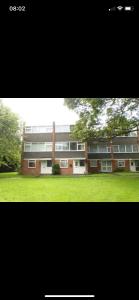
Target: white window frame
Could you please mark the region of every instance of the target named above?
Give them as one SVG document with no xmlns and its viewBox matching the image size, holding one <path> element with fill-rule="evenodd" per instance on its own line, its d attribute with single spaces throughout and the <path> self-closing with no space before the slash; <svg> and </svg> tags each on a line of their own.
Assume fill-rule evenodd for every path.
<svg viewBox="0 0 139 300">
<path fill-rule="evenodd" d="M 85 143 L 74 141 L 63 141 L 59 142 L 56 142 L 55 145 L 55 151 L 58 152 L 70 152 L 68 151 L 72 152 L 76 152 L 75 151 L 81 152 L 85 151 Z M 63 149 L 65 150 L 61 149 L 63 150 L 57 150 L 56 147 L 59 143 L 59 145 L 64 143 L 69 143 L 69 146 L 67 150 Z M 71 150 L 71 143 L 76 143 L 76 149 L 75 150 Z M 84 150 L 80 149 L 82 150 L 78 150 L 78 146 L 80 145 L 84 145 Z"/>
<path fill-rule="evenodd" d="M 69 144 L 69 141 L 66 141 L 62 142 L 56 142 L 55 145 L 55 151 L 58 152 L 62 152 L 69 151 L 70 147 L 70 145 L 66 151 L 66 149 L 62 149 L 60 150 L 56 149 L 57 144 L 58 145 L 61 145 L 62 148 L 62 144 L 67 143 Z"/>
<path fill-rule="evenodd" d="M 49 125 L 45 125 L 47 126 L 26 126 L 25 129 L 25 133 L 29 133 L 30 134 L 31 133 L 33 134 L 36 133 L 34 134 L 39 133 L 52 133 L 53 131 L 53 126 Z M 33 128 L 37 128 L 37 130 L 33 132 Z M 41 128 L 42 128 L 44 129 L 45 127 L 45 131 L 41 131 Z M 30 132 L 27 131 L 27 128 L 30 128 Z"/>
<path fill-rule="evenodd" d="M 85 151 L 85 143 L 77 142 L 77 151 Z M 84 149 L 79 150 L 78 147 L 80 145 L 84 146 Z"/>
<path fill-rule="evenodd" d="M 70 125 L 56 125 L 55 128 L 55 132 L 58 133 L 68 133 L 72 130 L 70 130 Z"/>
<path fill-rule="evenodd" d="M 117 162 L 118 168 L 124 168 L 125 166 L 125 160 L 122 160 L 121 158 L 121 161 L 120 158 Z M 119 164 L 120 162 L 124 162 L 124 165 L 123 166 L 119 166 Z"/>
<path fill-rule="evenodd" d="M 42 142 L 34 142 L 30 143 L 26 142 L 24 144 L 24 152 L 52 152 L 52 143 L 50 142 L 46 143 Z M 44 144 L 44 148 L 46 148 L 42 151 L 43 150 L 36 151 L 32 151 L 32 144 Z M 25 149 L 26 145 L 30 145 L 30 151 L 25 151 Z M 51 150 L 47 151 L 49 150 L 46 149 L 47 145 L 51 145 Z"/>
<path fill-rule="evenodd" d="M 112 145 L 117 147 L 118 147 L 118 148 L 118 152 L 115 152 L 113 149 L 113 153 L 137 153 L 139 152 L 139 148 L 138 147 L 138 152 L 133 151 L 133 145 L 134 144 L 129 144 L 130 146 L 131 146 L 132 151 L 128 152 L 130 151 L 127 151 L 127 146 L 128 144 L 127 144 L 121 144 L 125 146 L 125 152 L 123 152 L 119 151 L 120 150 L 119 147 L 121 145 Z"/>
<path fill-rule="evenodd" d="M 28 142 L 24 143 L 24 152 L 31 152 L 31 145 L 33 143 L 26 143 Z M 30 146 L 30 150 L 29 151 L 25 151 L 26 144 L 27 145 L 29 145 Z"/>
<path fill-rule="evenodd" d="M 32 159 L 29 159 L 28 162 L 28 168 L 32 168 L 30 169 L 35 168 L 36 168 L 36 164 L 36 160 Z M 30 167 L 29 165 L 30 161 L 31 161 L 35 162 L 35 167 Z"/>
<path fill-rule="evenodd" d="M 95 160 L 91 159 L 90 162 L 90 167 L 93 167 L 91 168 L 96 167 L 97 167 L 97 164 L 98 160 Z M 93 162 L 96 162 L 96 165 L 92 165 Z"/>
<path fill-rule="evenodd" d="M 25 133 L 32 133 L 32 127 L 30 126 L 26 126 L 25 129 Z M 30 129 L 30 131 L 27 131 L 27 129 Z"/>
<path fill-rule="evenodd" d="M 96 152 L 92 151 L 90 151 L 90 145 L 89 148 L 89 153 L 111 153 L 111 147 L 110 146 L 106 146 L 105 144 L 106 150 L 106 152 L 104 152 L 100 151 L 100 145 L 95 145 L 94 143 L 94 146 L 97 146 L 97 151 Z"/>
<path fill-rule="evenodd" d="M 60 162 L 60 168 L 65 169 L 69 168 L 68 167 L 68 160 L 66 159 L 61 159 Z M 62 161 L 66 161 L 67 165 L 66 167 L 61 166 L 61 163 Z"/>
</svg>

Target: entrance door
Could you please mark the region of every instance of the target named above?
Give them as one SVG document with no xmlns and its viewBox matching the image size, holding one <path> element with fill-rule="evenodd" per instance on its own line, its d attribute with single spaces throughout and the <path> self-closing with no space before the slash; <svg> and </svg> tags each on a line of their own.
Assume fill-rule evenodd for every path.
<svg viewBox="0 0 139 300">
<path fill-rule="evenodd" d="M 105 160 L 101 161 L 101 172 L 112 172 L 112 162 L 109 160 Z"/>
<path fill-rule="evenodd" d="M 41 174 L 52 174 L 52 161 L 51 160 L 47 160 L 45 161 L 41 161 Z"/>
<path fill-rule="evenodd" d="M 73 165 L 73 174 L 84 174 L 86 169 L 85 166 L 85 160 L 74 160 Z"/>
<path fill-rule="evenodd" d="M 130 162 L 130 171 L 132 172 L 136 172 L 136 167 L 135 162 L 136 161 L 132 160 Z"/>
</svg>

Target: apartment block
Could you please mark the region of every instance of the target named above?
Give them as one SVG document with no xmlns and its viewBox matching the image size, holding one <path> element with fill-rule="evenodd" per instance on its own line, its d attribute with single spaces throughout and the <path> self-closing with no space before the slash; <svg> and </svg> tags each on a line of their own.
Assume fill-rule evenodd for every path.
<svg viewBox="0 0 139 300">
<path fill-rule="evenodd" d="M 102 172 L 111 172 L 121 170 L 125 170 L 135 172 L 139 171 L 139 133 L 135 131 L 125 136 L 116 137 L 109 143 L 103 139 L 103 141 L 97 140 L 93 140 L 88 144 L 76 140 L 71 137 L 71 130 L 73 125 L 56 125 L 54 121 L 53 124 L 48 126 L 25 126 L 23 134 L 23 144 L 21 164 L 21 173 L 28 175 L 28 174 L 37 176 L 41 175 L 47 175 L 52 174 L 52 164 L 57 163 L 60 165 L 60 172 L 62 175 L 83 174 Z"/>
</svg>

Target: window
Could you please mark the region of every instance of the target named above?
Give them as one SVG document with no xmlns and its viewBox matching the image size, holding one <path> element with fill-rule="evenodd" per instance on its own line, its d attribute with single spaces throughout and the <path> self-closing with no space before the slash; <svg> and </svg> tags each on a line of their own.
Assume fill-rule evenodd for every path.
<svg viewBox="0 0 139 300">
<path fill-rule="evenodd" d="M 51 160 L 47 160 L 47 167 L 52 167 L 52 161 Z"/>
<path fill-rule="evenodd" d="M 32 143 L 31 151 L 34 152 L 44 152 L 46 147 L 45 148 L 45 143 Z"/>
<path fill-rule="evenodd" d="M 31 133 L 32 132 L 32 128 L 30 127 L 25 127 L 25 132 L 27 133 Z"/>
<path fill-rule="evenodd" d="M 125 145 L 121 144 L 120 146 L 119 144 L 119 152 L 125 152 Z"/>
<path fill-rule="evenodd" d="M 99 145 L 99 152 L 102 153 L 106 153 L 107 151 L 107 147 L 104 145 Z"/>
<path fill-rule="evenodd" d="M 46 152 L 51 152 L 52 150 L 52 143 L 46 143 L 46 150 L 45 148 Z"/>
<path fill-rule="evenodd" d="M 89 147 L 89 152 L 96 153 L 98 152 L 98 146 L 93 144 L 92 143 Z"/>
<path fill-rule="evenodd" d="M 130 145 L 126 145 L 126 152 L 132 152 L 132 145 L 128 144 Z"/>
<path fill-rule="evenodd" d="M 77 142 L 70 142 L 70 150 L 74 151 L 75 150 L 76 152 L 77 148 Z"/>
<path fill-rule="evenodd" d="M 131 137 L 136 137 L 137 135 L 137 131 L 132 131 L 134 132 L 131 132 L 127 135 Z"/>
<path fill-rule="evenodd" d="M 119 148 L 118 145 L 114 145 L 113 148 L 113 152 L 115 153 L 119 152 Z"/>
<path fill-rule="evenodd" d="M 25 143 L 24 146 L 24 152 L 30 152 L 31 150 L 31 143 Z"/>
<path fill-rule="evenodd" d="M 29 127 L 25 127 L 25 132 L 28 133 L 48 133 L 53 131 L 53 127 L 51 126 L 27 126 Z"/>
<path fill-rule="evenodd" d="M 97 160 L 90 160 L 90 167 L 97 167 Z"/>
<path fill-rule="evenodd" d="M 45 152 L 45 151 L 47 152 L 52 151 L 52 143 L 38 143 L 34 142 L 36 143 L 25 143 L 24 147 L 24 151 L 27 152 Z"/>
<path fill-rule="evenodd" d="M 85 160 L 80 160 L 80 167 L 84 167 L 85 165 Z"/>
<path fill-rule="evenodd" d="M 69 142 L 62 142 L 60 143 L 56 143 L 55 146 L 55 151 L 68 151 L 69 149 Z"/>
<path fill-rule="evenodd" d="M 85 149 L 85 144 L 83 143 L 78 143 L 78 145 L 77 149 L 80 151 L 84 151 Z"/>
<path fill-rule="evenodd" d="M 60 160 L 60 168 L 68 168 L 68 160 Z"/>
<path fill-rule="evenodd" d="M 133 145 L 133 152 L 138 152 L 138 145 Z"/>
<path fill-rule="evenodd" d="M 28 168 L 36 168 L 36 161 L 34 160 L 29 160 L 28 163 Z"/>
<path fill-rule="evenodd" d="M 70 125 L 56 125 L 55 127 L 55 131 L 56 133 L 65 132 L 70 132 Z"/>
<path fill-rule="evenodd" d="M 118 167 L 120 168 L 121 167 L 125 167 L 125 161 L 123 160 L 118 160 Z"/>
</svg>

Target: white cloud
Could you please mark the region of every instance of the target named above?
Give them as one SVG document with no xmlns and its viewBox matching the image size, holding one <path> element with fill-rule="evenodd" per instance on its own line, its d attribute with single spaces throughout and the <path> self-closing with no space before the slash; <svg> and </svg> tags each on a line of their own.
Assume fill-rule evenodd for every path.
<svg viewBox="0 0 139 300">
<path fill-rule="evenodd" d="M 22 121 L 26 122 L 26 125 L 45 125 L 50 124 L 54 121 L 58 124 L 74 124 L 78 119 L 78 115 L 74 112 L 70 110 L 65 106 L 64 105 L 64 98 L 12 98 L 1 98 L 4 105 L 8 106 L 13 112 L 17 113 Z"/>
</svg>

